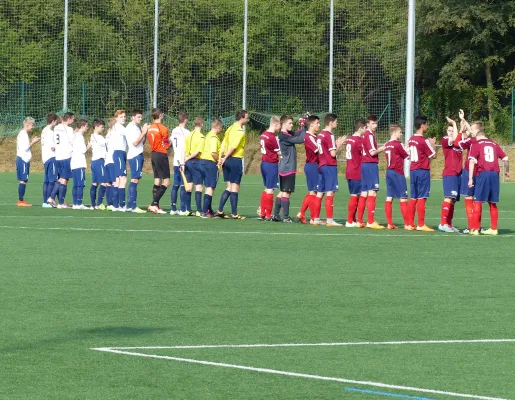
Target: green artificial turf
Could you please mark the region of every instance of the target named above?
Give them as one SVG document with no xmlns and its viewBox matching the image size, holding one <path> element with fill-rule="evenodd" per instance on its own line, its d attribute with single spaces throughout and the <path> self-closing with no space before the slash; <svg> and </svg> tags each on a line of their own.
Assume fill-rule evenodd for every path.
<svg viewBox="0 0 515 400">
<path fill-rule="evenodd" d="M 455 234 L 377 231 L 258 222 L 255 214 L 262 188 L 259 176 L 244 176 L 240 198 L 240 213 L 250 217 L 246 221 L 212 220 L 178 216 L 47 209 L 41 209 L 41 174 L 31 174 L 26 200 L 40 206 L 17 209 L 17 183 L 14 174 L 0 174 L 0 247 L 1 254 L 0 399 L 373 399 L 390 398 L 381 393 L 443 400 L 455 396 L 291 376 L 96 351 L 90 348 L 195 345 L 360 342 L 491 339 L 514 339 L 515 244 L 515 184 L 501 186 L 499 237 L 473 237 Z M 515 343 L 471 343 L 180 349 L 141 349 L 128 351 L 358 381 L 365 381 L 495 398 L 515 398 Z M 438 225 L 442 193 L 440 181 L 434 181 L 428 207 L 428 225 Z M 146 208 L 150 199 L 152 179 L 145 175 L 139 190 L 139 205 Z M 347 191 L 343 190 L 336 197 L 335 216 L 338 221 L 346 217 Z M 296 214 L 306 188 L 301 184 L 292 198 L 292 215 Z M 466 227 L 462 202 L 456 206 L 455 226 Z M 377 219 L 383 223 L 384 189 L 379 196 Z M 394 204 L 395 221 L 402 225 L 398 204 Z M 489 226 L 488 209 L 483 210 L 483 226 Z M 168 210 L 169 192 L 161 205 Z M 89 203 L 89 190 L 85 189 L 85 203 Z M 218 204 L 220 187 L 212 204 Z M 381 392 L 358 392 L 353 389 Z"/>
</svg>

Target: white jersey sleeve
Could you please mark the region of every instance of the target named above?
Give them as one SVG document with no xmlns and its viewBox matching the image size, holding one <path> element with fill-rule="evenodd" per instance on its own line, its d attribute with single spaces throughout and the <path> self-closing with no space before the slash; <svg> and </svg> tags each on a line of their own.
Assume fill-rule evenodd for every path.
<svg viewBox="0 0 515 400">
<path fill-rule="evenodd" d="M 20 157 L 23 161 L 27 163 L 31 161 L 32 155 L 30 147 L 30 142 L 29 137 L 26 131 L 25 130 L 21 130 L 18 135 L 17 138 L 17 157 Z"/>
<path fill-rule="evenodd" d="M 132 122 L 127 125 L 126 130 L 126 138 L 128 146 L 127 159 L 132 159 L 139 155 L 143 153 L 144 139 L 135 147 L 133 143 L 137 141 L 141 134 L 141 128 Z"/>
<path fill-rule="evenodd" d="M 113 156 L 114 150 L 112 140 L 112 132 L 108 132 L 105 139 L 106 139 L 106 147 L 107 151 L 106 153 L 105 164 L 112 164 L 114 163 Z"/>
<path fill-rule="evenodd" d="M 55 156 L 54 131 L 47 126 L 43 130 L 41 136 L 41 150 L 42 160 L 43 164 Z"/>
<path fill-rule="evenodd" d="M 106 158 L 107 148 L 107 143 L 105 138 L 101 135 L 93 133 L 91 136 L 90 141 L 92 148 L 92 161 L 93 161 Z"/>
<path fill-rule="evenodd" d="M 86 159 L 85 155 L 87 147 L 86 147 L 84 138 L 81 133 L 76 133 L 74 136 L 73 147 L 73 151 L 71 159 L 71 169 L 86 168 Z"/>
<path fill-rule="evenodd" d="M 186 136 L 191 132 L 185 128 L 177 127 L 172 130 L 171 139 L 174 153 L 173 166 L 179 166 L 184 163 L 184 145 Z"/>
</svg>

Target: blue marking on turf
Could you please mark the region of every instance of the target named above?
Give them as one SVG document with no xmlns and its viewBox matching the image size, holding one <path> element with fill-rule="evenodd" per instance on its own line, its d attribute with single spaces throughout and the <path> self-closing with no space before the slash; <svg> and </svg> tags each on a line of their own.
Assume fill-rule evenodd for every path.
<svg viewBox="0 0 515 400">
<path fill-rule="evenodd" d="M 354 388 L 348 387 L 343 388 L 348 391 L 364 393 L 378 395 L 393 397 L 417 400 L 435 400 L 433 399 L 426 398 L 420 397 L 407 395 L 391 393 L 389 392 L 383 392 L 371 390 Z"/>
</svg>

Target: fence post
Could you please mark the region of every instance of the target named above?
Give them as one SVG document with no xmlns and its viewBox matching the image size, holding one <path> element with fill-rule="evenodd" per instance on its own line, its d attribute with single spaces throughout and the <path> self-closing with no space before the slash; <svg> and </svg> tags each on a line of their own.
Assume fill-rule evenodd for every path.
<svg viewBox="0 0 515 400">
<path fill-rule="evenodd" d="M 155 0 L 155 4 L 154 27 L 154 57 L 153 80 L 153 101 L 152 103 L 154 108 L 157 108 L 157 101 L 158 79 L 158 44 L 159 22 L 159 0 Z"/>
<path fill-rule="evenodd" d="M 68 66 L 68 17 L 69 11 L 68 9 L 69 1 L 65 0 L 64 23 L 64 40 L 63 51 L 64 55 L 63 66 L 63 112 L 66 112 L 68 108 L 68 93 L 67 88 Z"/>
<path fill-rule="evenodd" d="M 212 90 L 212 83 L 209 83 L 208 90 L 208 126 L 212 125 L 211 124 L 212 118 L 212 112 L 213 100 L 212 95 L 213 97 Z"/>
<path fill-rule="evenodd" d="M 329 110 L 328 110 L 331 114 L 333 111 L 333 80 L 334 52 L 334 0 L 330 0 L 330 32 L 329 67 Z"/>
<path fill-rule="evenodd" d="M 21 117 L 22 123 L 25 118 L 25 82 L 23 81 L 21 81 Z"/>
<path fill-rule="evenodd" d="M 405 125 L 405 143 L 408 144 L 413 132 L 414 108 L 414 94 L 415 72 L 415 36 L 416 14 L 416 0 L 408 0 L 408 32 L 407 61 L 406 82 Z M 409 178 L 409 161 L 406 160 L 404 167 L 405 176 Z"/>
<path fill-rule="evenodd" d="M 511 144 L 515 143 L 514 142 L 515 126 L 515 100 L 515 88 L 512 87 L 511 98 Z"/>
<path fill-rule="evenodd" d="M 243 60 L 243 75 L 242 79 L 243 81 L 242 86 L 243 84 L 242 91 L 242 109 L 246 109 L 246 96 L 247 74 L 247 63 L 248 41 L 248 0 L 244 0 L 244 37 Z"/>
<path fill-rule="evenodd" d="M 86 117 L 86 103 L 85 105 L 86 99 L 86 83 L 84 82 L 82 82 L 82 94 L 81 98 L 82 112 L 82 119 L 85 119 Z"/>
<path fill-rule="evenodd" d="M 391 124 L 391 89 L 389 89 L 388 92 L 388 124 L 388 128 Z"/>
</svg>

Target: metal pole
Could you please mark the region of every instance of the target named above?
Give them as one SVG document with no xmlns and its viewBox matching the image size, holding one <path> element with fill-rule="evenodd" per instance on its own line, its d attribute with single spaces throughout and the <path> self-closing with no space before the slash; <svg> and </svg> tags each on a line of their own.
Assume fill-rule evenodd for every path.
<svg viewBox="0 0 515 400">
<path fill-rule="evenodd" d="M 391 89 L 389 89 L 388 92 L 388 126 L 392 125 L 391 124 Z"/>
<path fill-rule="evenodd" d="M 414 92 L 415 70 L 415 27 L 416 5 L 416 0 L 409 0 L 408 29 L 407 65 L 406 88 L 406 107 L 405 130 L 405 142 L 407 146 L 413 132 L 414 108 Z M 405 160 L 405 176 L 409 178 L 409 161 Z"/>
<path fill-rule="evenodd" d="M 211 124 L 212 120 L 212 112 L 213 100 L 212 95 L 213 97 L 212 90 L 212 85 L 210 82 L 208 89 L 208 121 L 209 125 Z"/>
<path fill-rule="evenodd" d="M 515 124 L 515 120 L 514 122 L 515 114 L 515 88 L 512 87 L 511 100 L 511 144 L 514 144 Z"/>
<path fill-rule="evenodd" d="M 330 0 L 330 40 L 329 75 L 329 112 L 332 113 L 333 109 L 333 75 L 334 53 L 334 0 Z"/>
<path fill-rule="evenodd" d="M 69 1 L 65 0 L 64 28 L 64 42 L 63 51 L 64 55 L 63 70 L 63 112 L 66 112 L 68 108 L 68 96 L 67 87 L 68 65 L 68 13 L 68 9 Z"/>
<path fill-rule="evenodd" d="M 153 107 L 157 109 L 157 101 L 158 79 L 158 44 L 159 22 L 159 0 L 155 0 L 154 33 L 154 57 L 153 80 Z"/>
<path fill-rule="evenodd" d="M 86 117 L 86 107 L 85 103 L 86 99 L 86 84 L 84 81 L 82 84 L 82 118 L 85 119 Z"/>
<path fill-rule="evenodd" d="M 243 61 L 243 71 L 242 104 L 242 108 L 246 110 L 246 97 L 247 75 L 247 62 L 248 40 L 248 0 L 244 0 L 244 38 Z"/>
<path fill-rule="evenodd" d="M 25 83 L 23 80 L 21 83 L 21 118 L 22 122 L 24 121 L 25 117 Z"/>
</svg>

